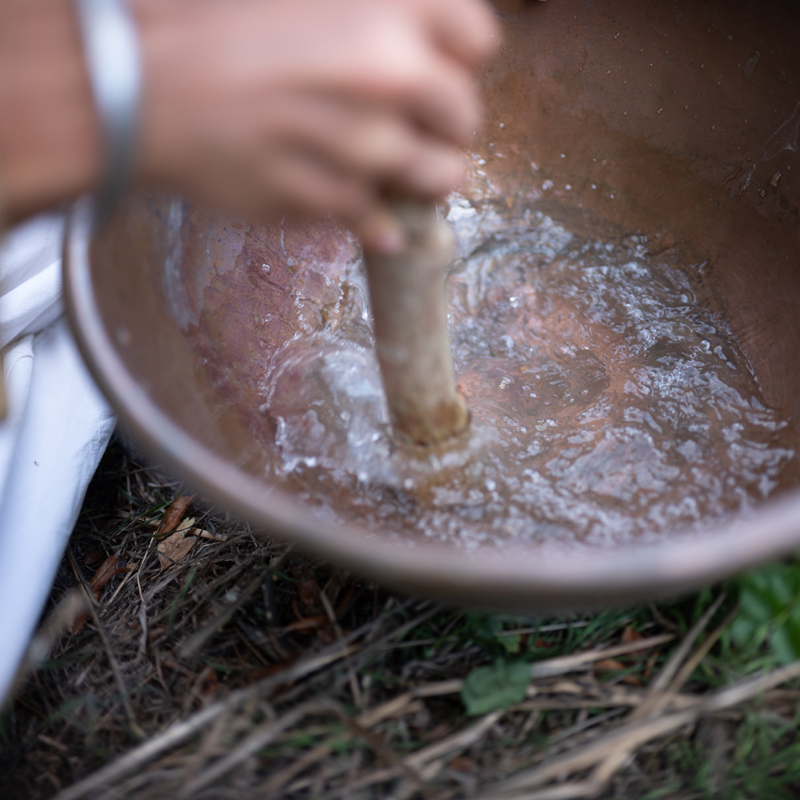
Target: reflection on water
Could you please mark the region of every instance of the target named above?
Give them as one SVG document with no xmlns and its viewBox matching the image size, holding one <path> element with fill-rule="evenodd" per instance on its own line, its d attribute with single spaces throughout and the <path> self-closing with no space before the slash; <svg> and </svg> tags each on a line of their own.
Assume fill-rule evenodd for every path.
<svg viewBox="0 0 800 800">
<path fill-rule="evenodd" d="M 273 421 L 280 458 L 271 479 L 300 495 L 322 518 L 360 521 L 383 535 L 422 535 L 468 546 L 511 539 L 576 540 L 599 544 L 655 535 L 666 529 L 687 528 L 749 508 L 797 478 L 791 425 L 763 403 L 756 381 L 724 322 L 699 303 L 692 287 L 699 266 L 682 263 L 675 247 L 659 253 L 643 234 L 602 238 L 572 231 L 539 212 L 512 220 L 488 206 L 476 212 L 464 198 L 453 199 L 448 218 L 457 231 L 460 255 L 448 279 L 454 360 L 458 382 L 468 401 L 473 419 L 468 437 L 434 452 L 421 452 L 393 440 L 371 343 L 364 277 L 359 264 L 344 265 L 340 274 L 325 273 L 324 280 L 338 283 L 337 302 L 316 308 L 306 299 L 296 307 L 301 331 L 272 358 L 266 374 L 264 412 Z"/>
</svg>

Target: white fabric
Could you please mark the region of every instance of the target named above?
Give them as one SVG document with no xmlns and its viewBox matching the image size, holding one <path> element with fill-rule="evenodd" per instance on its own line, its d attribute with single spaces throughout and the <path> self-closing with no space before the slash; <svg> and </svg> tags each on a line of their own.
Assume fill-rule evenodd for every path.
<svg viewBox="0 0 800 800">
<path fill-rule="evenodd" d="M 4 347 L 4 376 L 10 414 L 0 425 L 0 707 L 6 697 L 43 609 L 87 487 L 112 432 L 115 418 L 83 365 L 62 313 L 60 255 L 63 233 L 63 216 L 46 214 L 10 231 L 0 246 L 0 347 Z"/>
<path fill-rule="evenodd" d="M 64 226 L 64 217 L 58 213 L 40 216 L 9 231 L 0 245 L 0 348 L 22 335 L 40 330 L 62 313 L 60 257 Z"/>
</svg>

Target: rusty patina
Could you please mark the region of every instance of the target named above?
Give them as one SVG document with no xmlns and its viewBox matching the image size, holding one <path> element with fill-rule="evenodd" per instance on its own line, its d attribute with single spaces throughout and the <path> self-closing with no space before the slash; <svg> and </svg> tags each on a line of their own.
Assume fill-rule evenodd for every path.
<svg viewBox="0 0 800 800">
<path fill-rule="evenodd" d="M 87 208 L 76 210 L 66 246 L 65 270 L 69 313 L 86 360 L 127 426 L 142 444 L 211 496 L 264 529 L 394 586 L 459 603 L 497 608 L 535 610 L 595 606 L 680 592 L 725 577 L 754 563 L 796 549 L 800 543 L 800 491 L 790 488 L 748 516 L 709 526 L 691 536 L 667 532 L 655 543 L 541 553 L 533 543 L 462 551 L 409 532 L 405 543 L 358 524 L 322 524 L 288 487 L 278 489 L 267 480 L 274 436 L 269 417 L 261 412 L 265 356 L 293 336 L 300 318 L 291 304 L 305 303 L 304 314 L 317 314 L 334 288 L 324 282 L 325 266 L 358 259 L 357 242 L 336 224 L 300 221 L 254 226 L 217 216 L 165 195 L 136 196 L 91 243 Z M 703 287 L 707 300 L 726 316 L 754 368 L 767 401 L 800 419 L 800 143 L 800 10 L 794 2 L 655 0 L 650 2 L 553 0 L 549 3 L 497 3 L 506 28 L 502 57 L 485 72 L 486 130 L 472 150 L 512 211 L 535 199 L 541 209 L 574 222 L 601 219 L 620 230 L 650 232 L 666 248 L 678 244 L 698 262 L 704 261 Z M 478 204 L 483 184 L 476 179 L 470 192 Z M 311 258 L 318 267 L 312 274 L 301 267 Z"/>
</svg>

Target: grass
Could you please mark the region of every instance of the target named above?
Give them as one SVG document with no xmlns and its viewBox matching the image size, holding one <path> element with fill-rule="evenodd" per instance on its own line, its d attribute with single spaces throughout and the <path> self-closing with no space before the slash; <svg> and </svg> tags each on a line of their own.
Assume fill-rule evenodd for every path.
<svg viewBox="0 0 800 800">
<path fill-rule="evenodd" d="M 17 690 L 12 705 L 0 719 L 0 797 L 9 800 L 59 797 L 192 798 L 499 798 L 790 798 L 800 796 L 799 687 L 791 651 L 772 644 L 794 640 L 779 627 L 790 623 L 797 594 L 792 568 L 776 567 L 675 603 L 553 618 L 499 616 L 446 609 L 419 598 L 401 596 L 264 537 L 197 498 L 185 511 L 205 538 L 196 537 L 192 551 L 162 569 L 157 551 L 169 535 L 162 523 L 181 486 L 142 467 L 118 442 L 109 450 L 93 482 L 52 594 L 44 631 L 50 654 Z M 69 636 L 64 598 L 90 582 L 105 558 L 122 556 L 125 567 L 105 585 L 83 628 Z M 112 771 L 107 781 L 86 784 L 104 768 Z M 756 632 L 747 640 L 735 636 L 736 626 Z M 769 603 L 780 604 L 779 613 L 762 617 Z M 672 687 L 671 697 L 657 690 L 661 682 Z M 744 692 L 731 700 L 729 687 L 736 685 Z M 770 677 L 787 662 L 789 672 Z M 139 760 L 126 770 L 123 758 Z"/>
</svg>

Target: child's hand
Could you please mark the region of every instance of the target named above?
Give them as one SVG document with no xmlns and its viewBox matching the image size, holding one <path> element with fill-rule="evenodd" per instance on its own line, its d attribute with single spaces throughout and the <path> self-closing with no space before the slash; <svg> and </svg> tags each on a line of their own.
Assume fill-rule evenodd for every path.
<svg viewBox="0 0 800 800">
<path fill-rule="evenodd" d="M 497 48 L 498 28 L 490 9 L 476 0 L 139 0 L 133 6 L 141 25 L 145 62 L 145 84 L 141 173 L 148 180 L 168 183 L 237 213 L 255 217 L 291 211 L 312 214 L 336 213 L 373 248 L 392 245 L 377 196 L 385 188 L 438 199 L 458 184 L 462 170 L 459 148 L 468 142 L 481 117 L 474 70 Z"/>
</svg>

